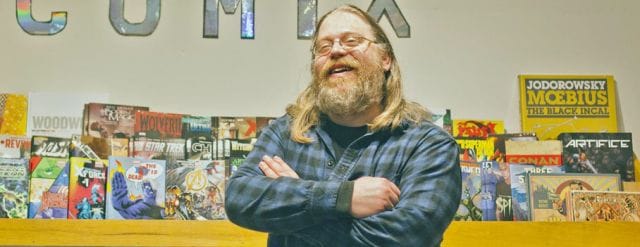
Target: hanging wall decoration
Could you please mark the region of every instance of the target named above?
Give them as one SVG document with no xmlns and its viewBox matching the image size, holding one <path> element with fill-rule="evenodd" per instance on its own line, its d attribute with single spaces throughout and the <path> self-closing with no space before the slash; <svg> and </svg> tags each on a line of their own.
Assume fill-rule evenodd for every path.
<svg viewBox="0 0 640 247">
<path fill-rule="evenodd" d="M 390 23 L 396 34 L 400 38 L 410 38 L 410 27 L 407 21 L 400 10 L 395 0 L 374 0 L 369 7 L 367 13 L 372 17 L 379 23 L 383 15 L 386 15 Z"/>
<path fill-rule="evenodd" d="M 298 8 L 297 31 L 297 35 L 298 39 L 310 39 L 313 35 L 315 31 L 315 27 L 317 20 L 317 0 L 298 0 Z"/>
<path fill-rule="evenodd" d="M 60 32 L 65 28 L 67 21 L 67 12 L 52 12 L 51 16 L 51 20 L 46 22 L 40 22 L 35 20 L 32 15 L 31 10 L 32 0 L 16 0 L 16 14 L 18 23 L 23 30 L 27 33 L 33 35 L 54 35 Z"/>
<path fill-rule="evenodd" d="M 219 30 L 219 6 L 221 5 L 225 15 L 234 14 L 239 4 L 241 5 L 241 39 L 255 39 L 255 13 L 254 4 L 255 0 L 232 0 L 204 0 L 204 17 L 203 38 L 218 38 Z"/>
<path fill-rule="evenodd" d="M 127 21 L 124 15 L 124 0 L 110 0 L 109 11 L 109 16 L 112 26 L 119 34 L 127 36 L 147 36 L 154 32 L 159 22 L 161 6 L 160 0 L 146 0 L 146 16 L 142 23 L 131 23 Z"/>
</svg>

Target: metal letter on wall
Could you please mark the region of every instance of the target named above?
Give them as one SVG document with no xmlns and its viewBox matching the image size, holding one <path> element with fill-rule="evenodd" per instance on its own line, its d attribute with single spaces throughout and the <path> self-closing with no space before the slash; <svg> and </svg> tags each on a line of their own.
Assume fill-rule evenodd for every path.
<svg viewBox="0 0 640 247">
<path fill-rule="evenodd" d="M 42 22 L 36 21 L 33 17 L 31 13 L 31 8 L 32 0 L 16 0 L 16 14 L 18 23 L 23 30 L 27 33 L 33 35 L 54 35 L 60 32 L 65 28 L 67 20 L 67 12 L 52 12 L 51 16 L 51 20 L 47 22 Z"/>
<path fill-rule="evenodd" d="M 237 8 L 240 3 L 239 0 L 204 0 L 204 17 L 203 38 L 218 38 L 219 30 L 219 11 L 218 6 L 221 4 L 225 14 L 234 14 Z M 255 39 L 255 15 L 254 4 L 255 0 L 241 0 L 241 39 Z"/>
<path fill-rule="evenodd" d="M 159 22 L 160 16 L 161 3 L 160 0 L 146 0 L 146 16 L 142 23 L 131 23 L 124 18 L 124 0 L 110 0 L 109 13 L 110 22 L 116 31 L 121 35 L 146 36 L 154 32 Z"/>
<path fill-rule="evenodd" d="M 379 22 L 383 15 L 386 15 L 397 36 L 401 38 L 410 38 L 410 27 L 399 8 L 395 1 L 396 0 L 373 0 L 367 12 L 372 17 Z"/>
<path fill-rule="evenodd" d="M 317 22 L 317 0 L 298 0 L 298 6 L 297 35 L 298 39 L 310 39 L 314 35 L 316 22 Z"/>
</svg>

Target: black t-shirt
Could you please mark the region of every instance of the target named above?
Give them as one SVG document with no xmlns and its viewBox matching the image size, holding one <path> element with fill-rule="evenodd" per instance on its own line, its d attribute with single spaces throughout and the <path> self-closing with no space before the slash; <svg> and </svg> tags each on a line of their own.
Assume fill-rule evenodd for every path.
<svg viewBox="0 0 640 247">
<path fill-rule="evenodd" d="M 368 128 L 366 125 L 358 127 L 350 127 L 337 124 L 327 119 L 326 123 L 323 127 L 327 132 L 333 141 L 333 147 L 338 161 L 346 148 L 354 141 L 368 132 Z"/>
</svg>

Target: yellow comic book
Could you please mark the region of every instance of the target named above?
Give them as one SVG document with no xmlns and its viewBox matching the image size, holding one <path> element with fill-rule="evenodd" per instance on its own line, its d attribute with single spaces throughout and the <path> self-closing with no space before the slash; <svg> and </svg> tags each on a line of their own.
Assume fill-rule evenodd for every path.
<svg viewBox="0 0 640 247">
<path fill-rule="evenodd" d="M 614 76 L 606 75 L 519 75 L 520 87 L 521 123 L 523 132 L 535 132 L 540 140 L 556 139 L 560 132 L 618 132 L 617 123 L 615 88 Z"/>
</svg>

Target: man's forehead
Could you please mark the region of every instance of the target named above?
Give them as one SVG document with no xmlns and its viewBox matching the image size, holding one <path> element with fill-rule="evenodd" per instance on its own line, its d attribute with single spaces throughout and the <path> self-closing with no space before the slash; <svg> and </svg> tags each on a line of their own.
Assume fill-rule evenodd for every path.
<svg viewBox="0 0 640 247">
<path fill-rule="evenodd" d="M 318 30 L 318 38 L 321 39 L 327 37 L 336 37 L 341 35 L 345 33 L 354 33 L 371 37 L 373 34 L 371 27 L 362 17 L 350 12 L 338 10 L 326 16 Z"/>
</svg>

